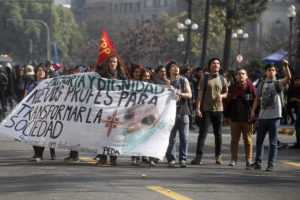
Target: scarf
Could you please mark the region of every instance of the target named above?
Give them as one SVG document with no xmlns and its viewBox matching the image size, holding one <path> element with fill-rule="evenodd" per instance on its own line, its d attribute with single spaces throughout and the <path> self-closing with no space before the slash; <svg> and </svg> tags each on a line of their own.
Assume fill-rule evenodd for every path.
<svg viewBox="0 0 300 200">
<path fill-rule="evenodd" d="M 276 77 L 274 77 L 275 78 L 268 80 L 270 79 L 267 79 L 266 77 L 265 82 L 271 84 L 269 83 L 273 83 L 276 79 Z"/>
<path fill-rule="evenodd" d="M 252 95 L 256 96 L 256 91 L 251 81 L 247 78 L 245 83 L 243 84 L 239 84 L 238 82 L 234 83 L 234 86 L 233 84 L 232 89 L 228 99 L 228 101 L 230 101 L 234 98 L 238 97 L 240 95 L 248 88 L 249 88 Z"/>
</svg>

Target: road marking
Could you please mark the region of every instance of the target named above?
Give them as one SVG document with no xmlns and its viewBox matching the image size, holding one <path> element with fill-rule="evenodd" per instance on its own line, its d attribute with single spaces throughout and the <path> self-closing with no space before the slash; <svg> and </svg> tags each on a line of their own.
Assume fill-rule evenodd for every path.
<svg viewBox="0 0 300 200">
<path fill-rule="evenodd" d="M 300 163 L 297 163 L 283 160 L 279 160 L 279 162 L 290 165 L 298 167 L 300 167 Z"/>
<path fill-rule="evenodd" d="M 291 129 L 288 129 L 278 128 L 278 132 L 281 133 L 288 135 L 296 136 L 294 135 L 296 135 L 296 131 Z"/>
<path fill-rule="evenodd" d="M 147 186 L 147 188 L 153 190 L 162 194 L 176 200 L 193 200 L 189 198 L 174 192 L 165 188 L 158 186 Z"/>
<path fill-rule="evenodd" d="M 79 159 L 88 163 L 92 164 L 96 164 L 97 161 L 92 158 L 88 157 L 80 157 Z"/>
<path fill-rule="evenodd" d="M 205 145 L 213 147 L 215 147 L 215 145 L 210 143 L 205 143 Z M 222 149 L 230 149 L 230 148 L 223 146 L 222 145 Z"/>
<path fill-rule="evenodd" d="M 98 162 L 92 158 L 88 157 L 80 157 L 79 159 L 83 161 L 91 164 L 94 165 Z M 112 165 L 106 164 L 104 165 L 99 166 L 101 167 L 105 167 L 110 166 Z"/>
</svg>

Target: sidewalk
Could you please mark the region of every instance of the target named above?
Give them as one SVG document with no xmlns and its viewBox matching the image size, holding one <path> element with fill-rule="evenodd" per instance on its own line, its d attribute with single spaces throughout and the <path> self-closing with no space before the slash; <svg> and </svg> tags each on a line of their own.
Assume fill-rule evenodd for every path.
<svg viewBox="0 0 300 200">
<path fill-rule="evenodd" d="M 280 128 L 278 129 L 278 133 L 289 135 L 296 136 L 295 126 L 293 125 L 280 125 Z"/>
</svg>

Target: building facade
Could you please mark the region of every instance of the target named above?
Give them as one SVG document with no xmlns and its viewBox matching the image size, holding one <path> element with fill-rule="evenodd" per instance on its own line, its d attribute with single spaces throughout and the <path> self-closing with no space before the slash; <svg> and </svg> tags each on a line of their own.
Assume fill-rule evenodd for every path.
<svg viewBox="0 0 300 200">
<path fill-rule="evenodd" d="M 247 31 L 248 31 L 249 35 L 252 39 L 252 42 L 255 41 L 256 47 L 259 51 L 261 57 L 267 56 L 267 55 L 276 51 L 280 48 L 287 50 L 288 44 L 287 42 L 289 37 L 290 26 L 290 22 L 287 16 L 288 8 L 290 5 L 294 5 L 298 11 L 297 15 L 298 15 L 297 19 L 293 19 L 293 44 L 296 44 L 297 37 L 296 36 L 296 25 L 299 20 L 299 13 L 300 3 L 294 0 L 269 0 L 269 5 L 267 10 L 261 14 L 259 21 L 254 23 L 249 23 Z M 263 45 L 267 42 L 274 45 L 269 46 L 268 50 L 264 50 Z"/>
<path fill-rule="evenodd" d="M 180 0 L 71 0 L 71 10 L 73 11 L 76 21 L 79 22 L 93 20 L 95 17 L 95 15 L 101 17 L 101 21 L 110 21 L 114 19 L 117 19 L 122 22 L 120 25 L 125 26 L 129 24 L 133 24 L 147 21 L 148 20 L 154 20 L 160 18 L 162 15 L 162 11 L 166 12 L 170 15 L 177 15 L 181 11 L 180 6 Z"/>
</svg>

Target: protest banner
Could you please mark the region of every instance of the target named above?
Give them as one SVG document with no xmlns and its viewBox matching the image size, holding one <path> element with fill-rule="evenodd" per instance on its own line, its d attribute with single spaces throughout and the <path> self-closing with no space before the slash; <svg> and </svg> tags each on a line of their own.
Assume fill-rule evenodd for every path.
<svg viewBox="0 0 300 200">
<path fill-rule="evenodd" d="M 5 119 L 0 126 L 0 133 L 19 140 L 27 144 L 52 148 L 58 148 L 98 154 L 133 156 L 148 156 L 163 159 L 168 145 L 170 132 L 175 122 L 176 108 L 176 102 L 173 89 L 169 86 L 156 85 L 139 81 L 123 80 L 114 80 L 101 78 L 97 73 L 91 72 L 90 73 L 62 76 L 50 79 L 43 80 L 29 95 L 25 97 Z"/>
</svg>

